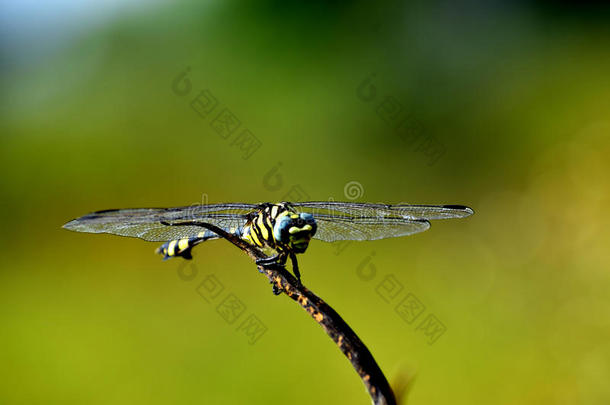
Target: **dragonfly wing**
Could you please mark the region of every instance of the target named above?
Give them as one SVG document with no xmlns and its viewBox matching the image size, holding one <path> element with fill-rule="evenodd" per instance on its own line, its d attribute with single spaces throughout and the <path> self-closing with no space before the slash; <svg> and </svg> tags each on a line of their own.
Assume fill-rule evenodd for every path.
<svg viewBox="0 0 610 405">
<path fill-rule="evenodd" d="M 352 217 L 397 217 L 411 219 L 436 220 L 440 219 L 463 218 L 473 214 L 473 210 L 468 207 L 460 205 L 433 205 L 389 204 L 361 203 L 346 202 L 323 201 L 319 202 L 310 202 L 292 203 L 292 205 L 300 211 L 312 213 L 314 216 L 322 214 L 331 215 L 346 215 Z"/>
<path fill-rule="evenodd" d="M 385 218 L 381 219 L 376 217 L 343 218 L 319 214 L 315 218 L 319 228 L 313 238 L 329 242 L 340 240 L 372 240 L 410 235 L 416 233 L 425 231 L 430 227 L 430 223 L 426 220 L 413 220 L 401 218 Z"/>
<path fill-rule="evenodd" d="M 106 233 L 143 239 L 149 241 L 164 241 L 195 236 L 206 229 L 196 226 L 171 226 L 162 224 L 161 222 L 174 223 L 189 221 L 196 221 L 209 223 L 232 232 L 242 227 L 247 220 L 247 214 L 256 209 L 257 205 L 253 204 L 216 204 L 214 205 L 196 205 L 188 207 L 168 208 L 149 208 L 108 210 L 95 212 L 73 220 L 63 226 L 67 229 L 80 232 L 99 233 Z"/>
<path fill-rule="evenodd" d="M 358 203 L 348 202 L 320 201 L 322 202 L 304 202 L 291 204 L 299 211 L 311 213 L 318 223 L 318 230 L 314 238 L 326 241 L 347 240 L 370 240 L 409 235 L 427 230 L 430 226 L 429 220 L 457 218 L 467 217 L 473 213 L 472 209 L 459 205 L 426 205 Z"/>
</svg>

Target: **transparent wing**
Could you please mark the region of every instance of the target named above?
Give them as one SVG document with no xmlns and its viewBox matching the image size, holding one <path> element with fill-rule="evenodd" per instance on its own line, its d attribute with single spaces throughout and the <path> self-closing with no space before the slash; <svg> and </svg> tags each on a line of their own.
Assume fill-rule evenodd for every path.
<svg viewBox="0 0 610 405">
<path fill-rule="evenodd" d="M 318 229 L 313 238 L 329 242 L 340 240 L 372 240 L 410 235 L 416 233 L 425 231 L 430 227 L 430 223 L 426 220 L 413 220 L 401 218 L 385 218 L 381 219 L 376 217 L 369 218 L 365 217 L 349 218 L 343 218 L 321 214 L 315 216 L 318 227 Z"/>
<path fill-rule="evenodd" d="M 161 221 L 171 223 L 192 220 L 210 223 L 224 229 L 233 231 L 242 227 L 247 222 L 247 214 L 257 209 L 258 204 L 248 204 L 237 203 L 229 204 L 192 205 L 188 207 L 123 209 L 98 211 L 73 220 L 62 226 L 73 231 L 95 233 L 106 233 L 143 239 L 149 241 L 164 241 L 194 236 L 206 229 L 196 226 L 170 226 L 161 224 Z"/>
<path fill-rule="evenodd" d="M 324 201 L 320 202 L 301 202 L 292 204 L 296 210 L 313 214 L 318 224 L 318 230 L 314 238 L 326 241 L 347 240 L 370 240 L 409 235 L 427 230 L 430 226 L 429 220 L 467 217 L 473 213 L 472 209 L 459 205 L 434 205 L 386 204 L 364 203 Z"/>
<path fill-rule="evenodd" d="M 434 220 L 440 219 L 463 218 L 473 214 L 473 210 L 468 207 L 460 205 L 435 205 L 387 204 L 365 203 L 345 202 L 321 201 L 319 202 L 309 202 L 291 203 L 295 208 L 303 212 L 310 212 L 315 216 L 323 214 L 328 215 L 355 217 L 375 217 L 380 218 L 393 217 L 411 219 Z"/>
</svg>

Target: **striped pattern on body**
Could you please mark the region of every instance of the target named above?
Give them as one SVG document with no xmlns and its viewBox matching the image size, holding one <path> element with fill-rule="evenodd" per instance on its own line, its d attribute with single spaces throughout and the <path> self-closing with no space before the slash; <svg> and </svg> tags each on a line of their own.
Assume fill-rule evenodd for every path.
<svg viewBox="0 0 610 405">
<path fill-rule="evenodd" d="M 156 253 L 164 255 L 164 260 L 173 257 L 182 257 L 186 259 L 192 259 L 191 251 L 193 247 L 200 243 L 213 239 L 218 239 L 219 237 L 215 233 L 208 230 L 205 230 L 200 232 L 195 236 L 187 238 L 183 238 L 169 241 L 160 246 L 156 251 Z M 226 232 L 239 235 L 240 233 L 238 229 L 233 228 L 229 229 L 224 229 Z"/>
<path fill-rule="evenodd" d="M 283 251 L 285 247 L 276 238 L 274 231 L 275 223 L 283 216 L 289 215 L 292 217 L 299 217 L 292 211 L 292 207 L 285 203 L 278 204 L 266 204 L 252 216 L 244 227 L 242 238 L 249 243 L 260 248 L 268 247 L 279 251 Z"/>
<path fill-rule="evenodd" d="M 279 204 L 265 204 L 262 208 L 257 211 L 252 213 L 251 217 L 245 225 L 240 229 L 233 228 L 227 229 L 223 229 L 227 232 L 238 236 L 250 244 L 262 248 L 268 247 L 283 253 L 287 248 L 282 244 L 278 242 L 274 234 L 274 227 L 277 220 L 284 216 L 288 215 L 295 219 L 299 217 L 286 202 Z M 191 250 L 194 246 L 205 241 L 219 238 L 213 231 L 206 230 L 201 232 L 196 236 L 168 241 L 157 249 L 157 253 L 165 255 L 164 259 L 180 256 L 186 259 L 192 259 Z"/>
</svg>

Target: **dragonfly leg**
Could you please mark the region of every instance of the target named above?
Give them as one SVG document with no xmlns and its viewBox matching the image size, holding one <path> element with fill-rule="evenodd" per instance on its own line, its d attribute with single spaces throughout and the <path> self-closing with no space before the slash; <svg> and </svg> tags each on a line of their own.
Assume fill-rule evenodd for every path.
<svg viewBox="0 0 610 405">
<path fill-rule="evenodd" d="M 256 264 L 260 266 L 268 268 L 272 268 L 278 266 L 284 266 L 287 260 L 287 255 L 285 254 L 279 253 L 269 257 L 256 260 Z M 280 295 L 283 290 L 274 283 L 276 282 L 271 281 L 272 287 L 272 291 L 275 296 Z"/>
<path fill-rule="evenodd" d="M 274 264 L 280 262 L 281 258 L 280 259 L 280 254 L 275 254 L 275 255 L 264 258 L 258 259 L 256 260 L 256 264 L 266 266 L 264 265 Z"/>
<path fill-rule="evenodd" d="M 292 269 L 294 274 L 297 279 L 298 283 L 301 284 L 301 277 L 298 265 L 298 262 L 295 253 L 290 253 L 290 257 L 292 265 Z"/>
<path fill-rule="evenodd" d="M 272 289 L 273 294 L 277 296 L 281 294 L 282 290 L 274 283 L 273 282 Z"/>
</svg>

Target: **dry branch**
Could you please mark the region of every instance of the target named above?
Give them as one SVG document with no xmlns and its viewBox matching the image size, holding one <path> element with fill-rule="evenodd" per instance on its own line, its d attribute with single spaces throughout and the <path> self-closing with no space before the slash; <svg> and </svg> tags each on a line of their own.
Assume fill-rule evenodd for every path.
<svg viewBox="0 0 610 405">
<path fill-rule="evenodd" d="M 333 308 L 303 285 L 282 265 L 276 264 L 272 265 L 258 265 L 259 272 L 265 274 L 277 291 L 284 293 L 308 312 L 315 321 L 319 323 L 348 359 L 362 380 L 368 391 L 374 405 L 396 405 L 396 400 L 394 394 L 387 380 L 368 349 L 355 333 Z M 200 226 L 206 228 L 227 240 L 248 254 L 254 261 L 268 257 L 257 248 L 250 245 L 235 235 L 226 232 L 222 229 L 207 223 L 190 221 L 186 223 L 164 223 L 168 225 L 179 225 Z"/>
</svg>

